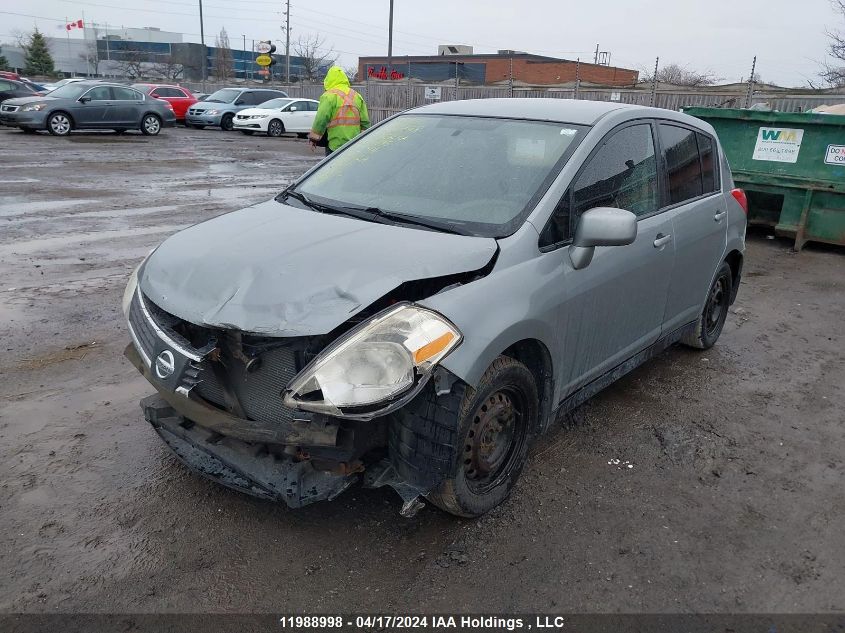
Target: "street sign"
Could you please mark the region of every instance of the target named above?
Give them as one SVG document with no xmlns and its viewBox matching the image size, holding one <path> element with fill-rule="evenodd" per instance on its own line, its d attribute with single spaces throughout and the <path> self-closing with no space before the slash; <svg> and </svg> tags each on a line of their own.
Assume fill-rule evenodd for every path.
<svg viewBox="0 0 845 633">
<path fill-rule="evenodd" d="M 271 56 L 266 54 L 262 54 L 257 57 L 255 61 L 260 66 L 265 66 L 263 67 L 269 66 L 274 62 Z"/>
<path fill-rule="evenodd" d="M 425 97 L 424 97 L 426 101 L 441 101 L 441 87 L 437 86 L 438 87 L 430 86 L 426 86 L 425 89 Z"/>
<path fill-rule="evenodd" d="M 261 41 L 256 44 L 256 51 L 261 54 L 266 54 L 274 52 L 275 48 L 271 41 Z"/>
</svg>

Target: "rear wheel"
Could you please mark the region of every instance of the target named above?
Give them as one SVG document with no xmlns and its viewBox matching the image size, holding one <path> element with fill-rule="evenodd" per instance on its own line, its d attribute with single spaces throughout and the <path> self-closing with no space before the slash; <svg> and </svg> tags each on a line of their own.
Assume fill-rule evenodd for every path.
<svg viewBox="0 0 845 633">
<path fill-rule="evenodd" d="M 268 123 L 268 136 L 273 137 L 279 137 L 284 133 L 285 129 L 283 123 L 276 119 L 274 119 Z"/>
<path fill-rule="evenodd" d="M 72 122 L 70 116 L 63 112 L 57 112 L 50 115 L 47 121 L 47 128 L 50 134 L 58 136 L 65 136 L 69 134 L 72 129 Z"/>
<path fill-rule="evenodd" d="M 227 114 L 222 117 L 220 126 L 222 130 L 227 131 L 232 131 L 234 126 L 233 123 L 234 116 L 231 114 Z"/>
<path fill-rule="evenodd" d="M 537 388 L 532 374 L 523 364 L 512 358 L 501 356 L 488 368 L 475 389 L 467 388 L 459 410 L 456 454 L 446 479 L 426 496 L 430 501 L 442 509 L 459 516 L 476 517 L 489 511 L 504 501 L 513 487 L 526 461 L 528 449 L 537 425 L 539 405 Z"/>
<path fill-rule="evenodd" d="M 716 343 L 722 331 L 728 312 L 732 291 L 733 281 L 731 267 L 724 261 L 719 269 L 710 289 L 703 309 L 692 331 L 684 336 L 680 341 L 686 345 L 699 349 L 709 349 Z"/>
<path fill-rule="evenodd" d="M 141 125 L 141 132 L 145 135 L 151 136 L 156 135 L 161 131 L 161 120 L 156 114 L 148 114 L 143 117 Z"/>
</svg>

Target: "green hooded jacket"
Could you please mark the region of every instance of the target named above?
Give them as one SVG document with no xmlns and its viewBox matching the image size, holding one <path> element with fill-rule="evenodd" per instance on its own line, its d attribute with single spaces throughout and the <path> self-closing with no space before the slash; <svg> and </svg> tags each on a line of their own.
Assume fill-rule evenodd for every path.
<svg viewBox="0 0 845 633">
<path fill-rule="evenodd" d="M 320 97 L 318 110 L 312 126 L 312 132 L 320 136 L 328 131 L 328 146 L 332 151 L 336 150 L 359 134 L 363 130 L 371 126 L 366 105 L 361 95 L 356 92 L 352 98 L 348 96 L 352 90 L 348 77 L 340 67 L 332 66 L 328 71 L 324 81 L 325 92 Z"/>
</svg>

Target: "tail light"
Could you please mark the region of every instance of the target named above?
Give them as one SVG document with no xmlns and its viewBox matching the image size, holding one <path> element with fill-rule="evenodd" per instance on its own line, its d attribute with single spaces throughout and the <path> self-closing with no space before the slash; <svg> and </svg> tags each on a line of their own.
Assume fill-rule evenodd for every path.
<svg viewBox="0 0 845 633">
<path fill-rule="evenodd" d="M 748 215 L 748 203 L 746 193 L 740 188 L 736 188 L 731 191 L 731 194 L 734 198 L 739 204 L 742 208 L 745 214 Z"/>
</svg>

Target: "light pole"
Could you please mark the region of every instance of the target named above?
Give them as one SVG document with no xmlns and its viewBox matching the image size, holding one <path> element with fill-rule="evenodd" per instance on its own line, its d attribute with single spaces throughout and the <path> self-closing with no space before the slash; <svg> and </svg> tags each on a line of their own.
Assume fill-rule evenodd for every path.
<svg viewBox="0 0 845 633">
<path fill-rule="evenodd" d="M 247 70 L 246 61 L 247 63 L 246 54 L 246 38 L 245 34 L 242 35 L 243 39 L 242 60 L 243 75 L 243 79 L 246 80 L 247 76 Z"/>
<path fill-rule="evenodd" d="M 393 28 L 393 18 L 394 0 L 390 0 L 389 7 L 389 23 L 388 46 L 388 63 L 387 74 L 388 80 L 392 80 L 392 50 Z"/>
<path fill-rule="evenodd" d="M 202 57 L 202 83 L 203 91 L 205 93 L 207 73 L 207 51 L 204 38 L 204 28 L 202 4 L 202 0 L 199 0 L 199 7 L 200 27 L 201 35 Z"/>
</svg>

